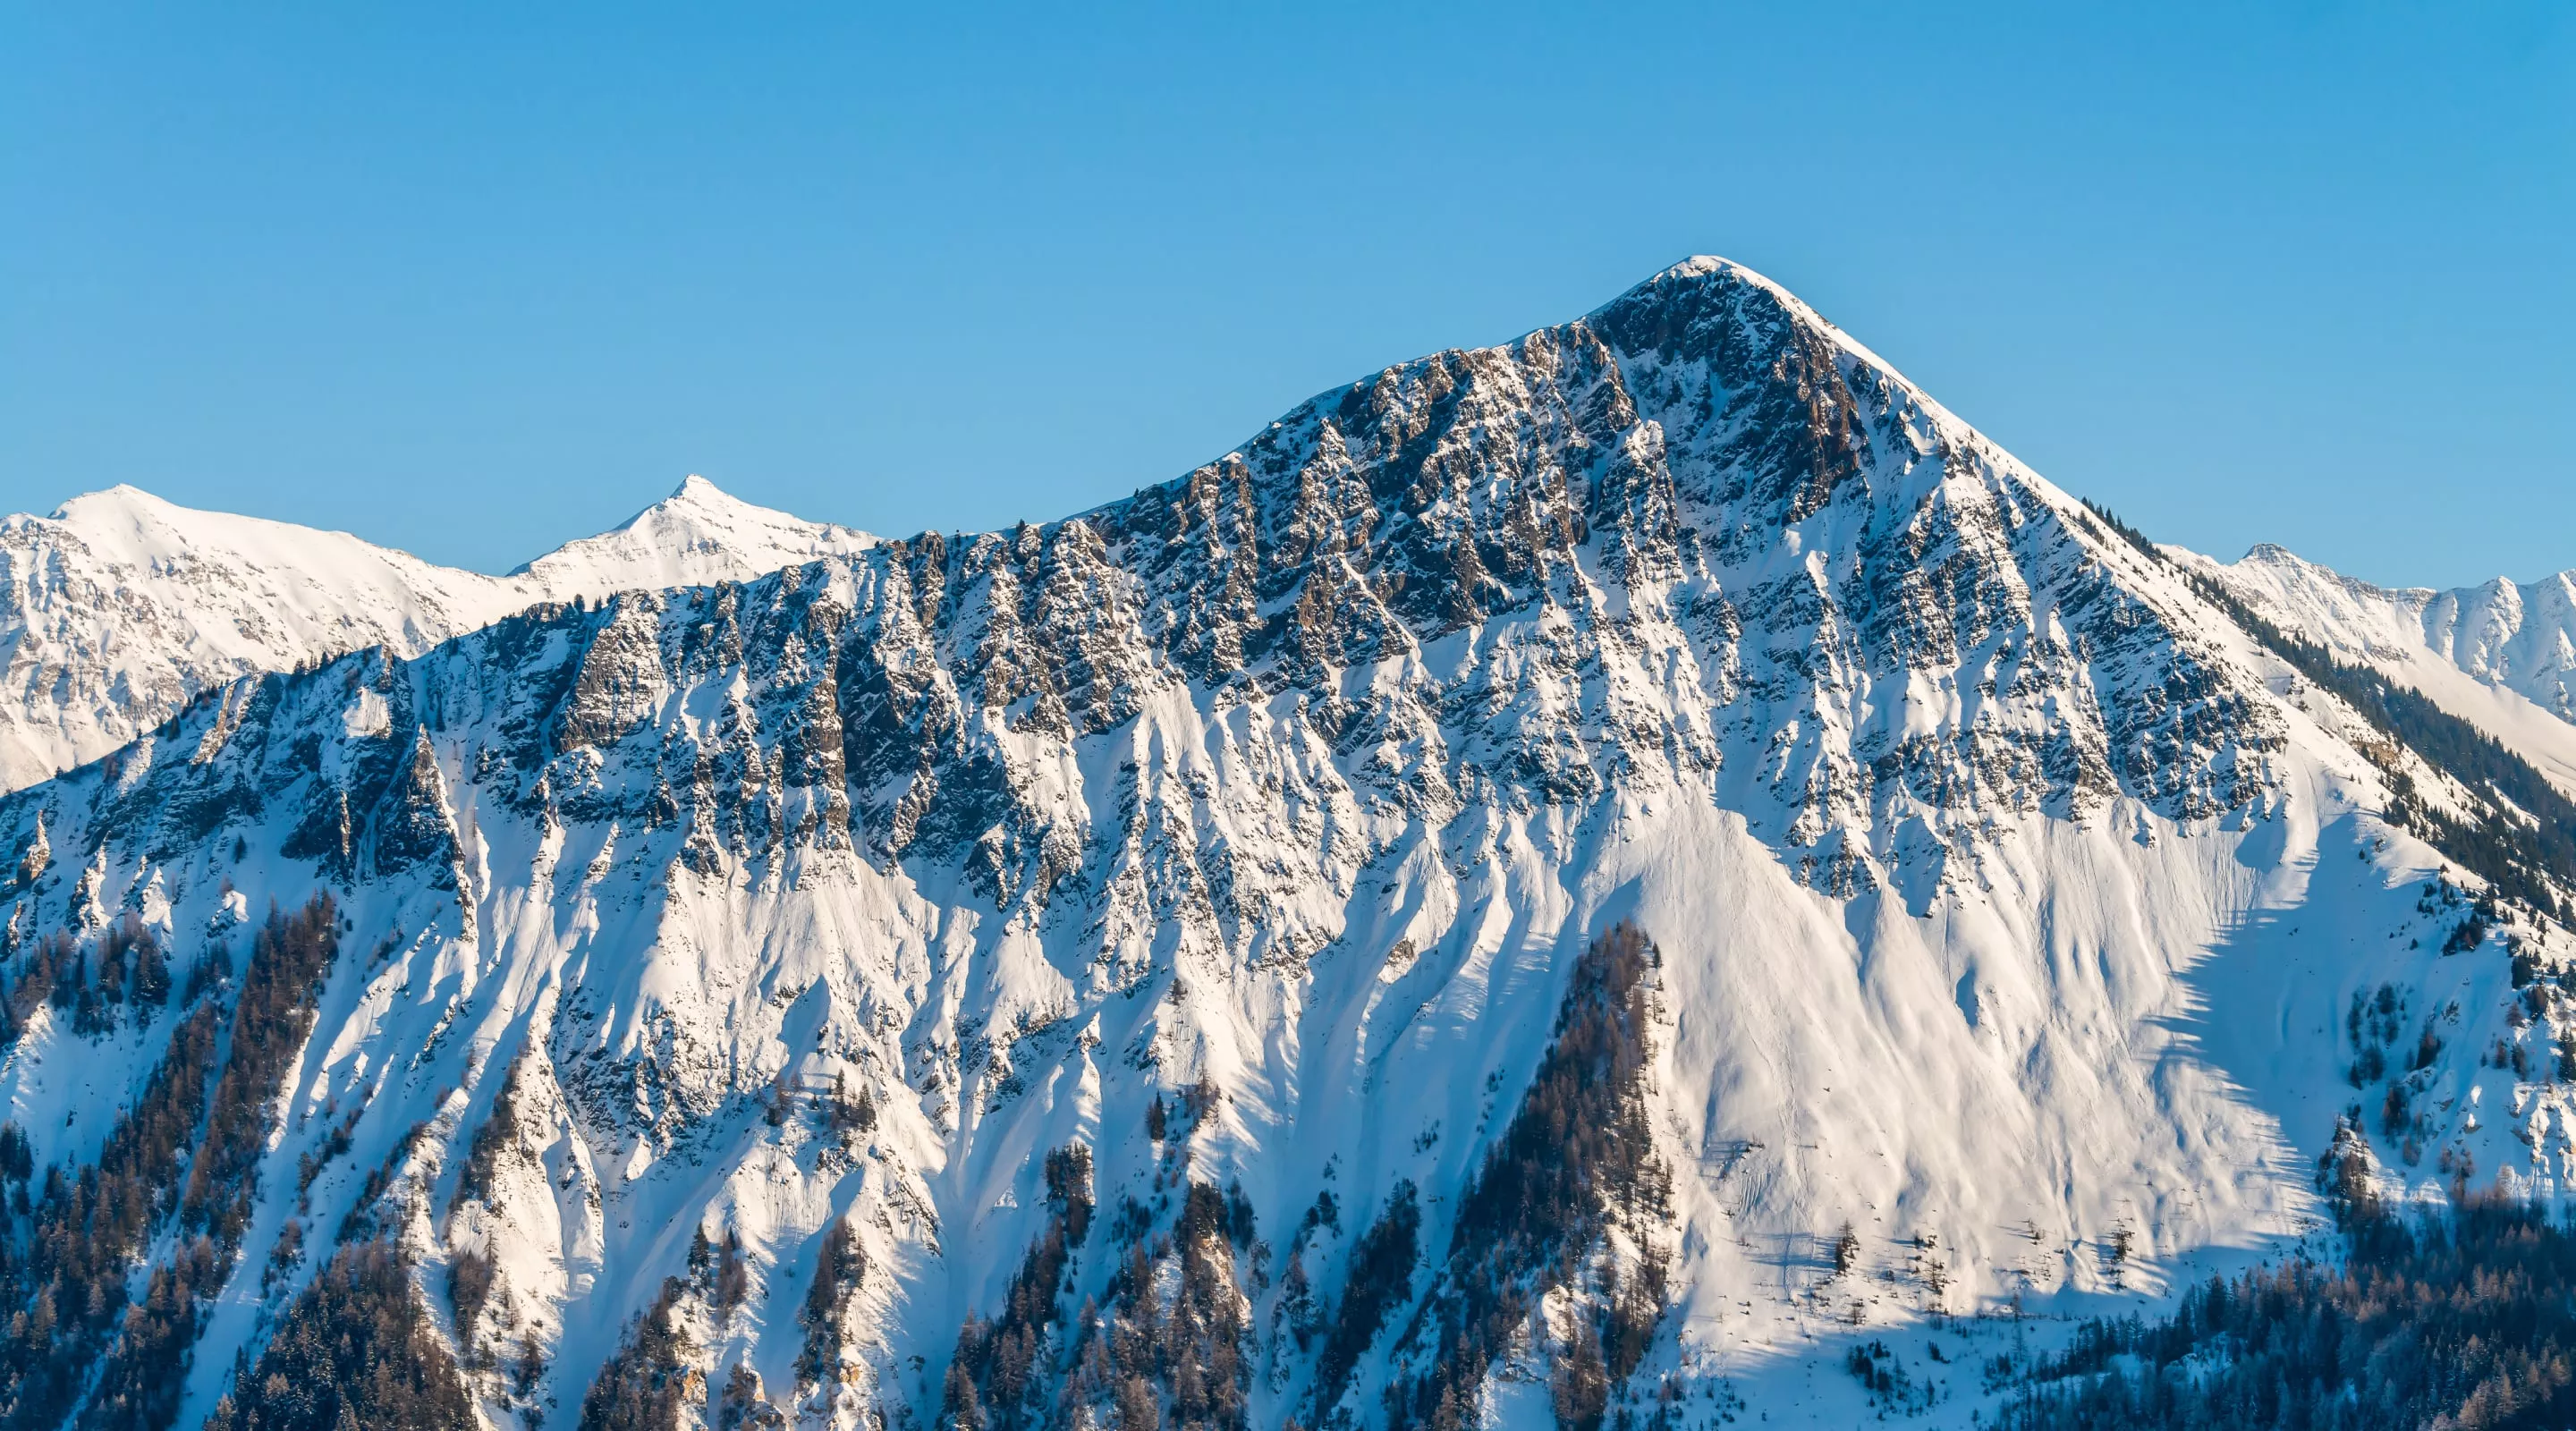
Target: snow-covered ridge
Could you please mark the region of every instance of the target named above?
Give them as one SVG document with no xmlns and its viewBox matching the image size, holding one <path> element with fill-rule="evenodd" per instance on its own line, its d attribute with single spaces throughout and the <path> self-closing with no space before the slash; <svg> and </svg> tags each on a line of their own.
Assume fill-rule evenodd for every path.
<svg viewBox="0 0 2576 1431">
<path fill-rule="evenodd" d="M 687 1425 L 718 1424 L 728 1386 L 761 1403 L 741 1424 L 931 1425 L 969 1313 L 993 1316 L 1052 1223 L 1047 1153 L 1082 1142 L 1097 1211 L 1035 1363 L 1039 1399 L 1106 1421 L 1118 1386 L 1072 1348 L 1074 1310 L 1095 1299 L 1117 1335 L 1198 1256 L 1249 1425 L 1379 1420 L 1380 1388 L 1425 1369 L 1401 1332 L 1449 1250 L 1455 1207 L 1539 1067 L 1576 950 L 1624 918 L 1657 942 L 1648 1116 L 1672 1203 L 1583 1251 L 1621 1276 L 1668 1257 L 1670 1294 L 1640 1371 L 1712 1397 L 1727 1377 L 1773 1421 L 1857 1425 L 1869 1412 L 1835 1371 L 1766 1399 L 1762 1379 L 1860 1325 L 1895 1340 L 1928 1314 L 2165 1286 L 2306 1225 L 2312 1164 L 2347 1101 L 2351 996 L 2392 986 L 2385 1042 L 2440 1031 L 2389 1176 L 2567 1176 L 2575 1102 L 2482 1060 L 2490 1037 L 2547 1041 L 2548 1023 L 2507 1023 L 2502 953 L 2439 954 L 2461 912 L 2432 851 L 2376 818 L 2388 794 L 2359 721 L 2309 692 L 2189 586 L 1770 283 L 1721 260 L 1691 260 L 1578 319 L 1493 348 L 1437 354 L 1320 394 L 1205 467 L 1074 519 L 997 533 L 887 540 L 736 581 L 528 608 L 404 658 L 391 648 L 228 683 L 106 759 L 0 800 L 0 895 L 18 939 L 134 916 L 187 959 L 261 908 L 332 890 L 346 931 L 269 1150 L 240 1260 L 195 1349 L 183 1425 L 201 1416 L 362 1204 L 417 1258 L 439 1336 L 462 1351 L 485 1424 L 567 1419 L 672 1277 Z M 0 1068 L 40 1166 L 91 1159 L 168 1023 L 91 1038 L 39 1011 Z M 1419 1208 L 1420 1253 L 1337 1405 L 1318 1406 L 1314 1320 L 1348 1303 L 1355 1244 L 1398 1204 Z M 1597 1280 L 1550 1296 L 1476 1393 L 1487 1424 L 1546 1425 L 1549 1364 L 1601 1297 Z M 1240 1188 L 1249 1237 L 1188 1244 L 1189 1185 Z M 461 1318 L 448 1271 L 488 1255 L 499 1290 Z M 739 1295 L 691 1264 L 698 1237 L 739 1242 Z M 511 1135 L 464 1177 L 508 1087 Z M 836 1228 L 856 1253 L 846 1282 L 820 1274 Z M 1149 1363 L 1134 1377 L 1168 1410 L 1184 1391 Z"/>
<path fill-rule="evenodd" d="M 2324 646 L 2346 661 L 2371 666 L 2418 690 L 2522 754 L 2564 789 L 2576 794 L 2576 663 L 2576 570 L 2524 585 L 2500 577 L 2479 586 L 2442 590 L 2382 587 L 2348 577 L 2267 542 L 2230 565 L 2171 546 L 2168 553 L 2222 584 L 2286 631 Z"/>
<path fill-rule="evenodd" d="M 128 485 L 73 498 L 52 515 L 0 518 L 0 649 L 0 789 L 14 789 L 109 752 L 155 725 L 203 689 L 253 672 L 291 669 L 372 644 L 408 656 L 534 603 L 753 576 L 794 562 L 866 549 L 868 536 L 742 503 L 693 475 L 672 495 L 611 532 L 571 543 L 502 578 L 438 566 L 344 533 L 176 506 Z"/>
</svg>

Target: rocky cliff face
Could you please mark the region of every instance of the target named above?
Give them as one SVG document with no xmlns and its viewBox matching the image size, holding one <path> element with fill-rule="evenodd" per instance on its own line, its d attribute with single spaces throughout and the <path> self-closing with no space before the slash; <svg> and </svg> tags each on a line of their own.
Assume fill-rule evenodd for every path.
<svg viewBox="0 0 2576 1431">
<path fill-rule="evenodd" d="M 2013 1299 L 2163 1286 L 2211 1249 L 2295 1233 L 2345 1096 L 2347 995 L 2403 982 L 2450 1100 L 2405 1136 L 2554 1178 L 2566 1153 L 2555 1093 L 2480 1104 L 2463 1041 L 2504 1026 L 2502 955 L 2444 962 L 2421 936 L 2464 907 L 2432 851 L 2379 819 L 2390 771 L 2441 780 L 2329 701 L 2305 697 L 2167 561 L 2120 538 L 1767 279 L 1705 258 L 1674 267 L 1588 317 L 1502 347 L 1424 358 L 1317 397 L 1213 464 L 1074 519 L 971 537 L 887 541 L 742 581 L 535 607 L 411 656 L 384 648 L 222 685 L 104 761 L 0 802 L 14 971 L 128 930 L 183 968 L 210 949 L 242 954 L 259 911 L 329 892 L 337 938 L 220 1296 L 205 1299 L 179 1418 L 245 1415 L 233 1374 L 345 1243 L 391 1240 L 483 1420 L 595 1425 L 1574 1424 L 1755 1394 L 1819 1326 L 1894 1328 Z M 14 972 L 12 1082 L 35 1169 L 95 1162 L 170 1026 L 96 993 L 85 1034 Z M 1858 1404 L 1807 1395 L 1765 1409 L 1845 1420 Z M 1572 1180 L 1531 1163 L 1586 1128 Z"/>
</svg>

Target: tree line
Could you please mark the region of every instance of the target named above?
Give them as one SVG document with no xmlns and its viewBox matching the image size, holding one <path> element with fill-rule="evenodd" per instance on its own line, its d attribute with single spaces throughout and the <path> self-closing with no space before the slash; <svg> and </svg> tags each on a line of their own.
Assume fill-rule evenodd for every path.
<svg viewBox="0 0 2576 1431">
<path fill-rule="evenodd" d="M 1997 1418 L 2002 1431 L 2109 1431 L 2113 1428 L 2191 1428 L 2195 1431 L 2296 1427 L 2319 1431 L 2378 1431 L 2382 1428 L 2553 1428 L 2576 1424 L 2576 1228 L 2530 1203 L 2489 1192 L 2433 1208 L 2393 1208 L 2372 1195 L 2355 1151 L 2336 1170 L 2340 1226 L 2349 1255 L 2339 1264 L 2301 1258 L 2191 1288 L 2169 1317 L 2100 1319 L 2083 1323 L 2066 1351 L 2031 1365 Z"/>
</svg>

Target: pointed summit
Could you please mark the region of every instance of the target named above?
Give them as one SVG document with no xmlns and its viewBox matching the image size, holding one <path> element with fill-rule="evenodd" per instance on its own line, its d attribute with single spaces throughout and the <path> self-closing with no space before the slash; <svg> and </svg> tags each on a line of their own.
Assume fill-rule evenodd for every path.
<svg viewBox="0 0 2576 1431">
<path fill-rule="evenodd" d="M 690 474 L 664 499 L 647 510 L 683 507 L 716 510 L 762 510 L 733 496 L 708 479 L 698 474 Z"/>
<path fill-rule="evenodd" d="M 527 564 L 512 575 L 534 579 L 557 591 L 607 591 L 704 585 L 727 580 L 742 580 L 805 561 L 862 551 L 876 544 L 871 535 L 834 524 L 818 523 L 740 500 L 703 477 L 692 473 L 668 496 L 607 533 L 573 542 Z"/>
</svg>

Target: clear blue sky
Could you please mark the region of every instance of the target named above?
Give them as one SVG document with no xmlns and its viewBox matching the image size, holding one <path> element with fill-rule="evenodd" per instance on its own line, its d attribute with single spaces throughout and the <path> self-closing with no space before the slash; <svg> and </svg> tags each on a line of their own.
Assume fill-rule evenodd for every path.
<svg viewBox="0 0 2576 1431">
<path fill-rule="evenodd" d="M 1685 253 L 1722 252 L 1778 277 L 2061 485 L 2108 502 L 2156 535 L 2229 556 L 2268 538 L 2381 582 L 2451 584 L 2576 566 L 2576 357 L 2576 26 L 2566 5 L 1507 7 L 1054 7 L 854 16 L 843 7 L 117 7 L 0 0 L 0 508 L 48 510 L 69 494 L 127 480 L 177 500 L 344 528 L 444 561 L 496 570 L 623 517 L 698 470 L 746 498 L 892 534 L 1057 516 L 1187 470 L 1317 390 L 1429 350 L 1497 341 L 1581 313 Z"/>
</svg>

